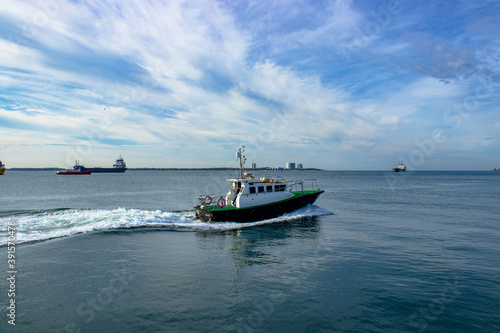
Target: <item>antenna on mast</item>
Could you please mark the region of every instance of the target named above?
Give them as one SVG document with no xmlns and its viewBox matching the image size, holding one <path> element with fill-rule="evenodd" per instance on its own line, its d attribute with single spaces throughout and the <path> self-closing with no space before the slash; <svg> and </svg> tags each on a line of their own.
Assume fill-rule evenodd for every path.
<svg viewBox="0 0 500 333">
<path fill-rule="evenodd" d="M 240 178 L 242 179 L 244 178 L 244 174 L 245 168 L 244 170 L 244 165 L 246 161 L 246 157 L 242 154 L 245 152 L 245 146 L 241 146 L 238 150 L 237 154 L 237 158 L 239 158 L 240 166 Z"/>
</svg>

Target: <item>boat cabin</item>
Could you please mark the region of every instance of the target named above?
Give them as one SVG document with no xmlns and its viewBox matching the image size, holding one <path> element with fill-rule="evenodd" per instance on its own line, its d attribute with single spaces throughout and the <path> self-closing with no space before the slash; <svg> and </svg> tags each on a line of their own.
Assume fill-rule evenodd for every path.
<svg viewBox="0 0 500 333">
<path fill-rule="evenodd" d="M 287 183 L 283 180 L 279 180 L 268 178 L 255 179 L 251 174 L 246 173 L 244 178 L 234 179 L 229 179 L 227 180 L 233 183 L 225 198 L 226 204 L 239 208 L 256 206 L 287 199 L 294 196 L 287 187 Z"/>
<path fill-rule="evenodd" d="M 121 155 L 120 155 L 118 159 L 117 159 L 113 165 L 113 168 L 118 169 L 122 169 L 127 167 L 125 162 Z"/>
</svg>

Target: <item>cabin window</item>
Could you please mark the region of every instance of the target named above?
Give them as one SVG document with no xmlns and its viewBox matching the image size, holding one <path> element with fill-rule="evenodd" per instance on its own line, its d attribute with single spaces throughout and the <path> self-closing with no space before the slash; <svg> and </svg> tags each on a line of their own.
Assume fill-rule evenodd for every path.
<svg viewBox="0 0 500 333">
<path fill-rule="evenodd" d="M 255 187 L 249 187 L 249 193 L 252 194 L 256 192 L 256 191 Z"/>
<path fill-rule="evenodd" d="M 258 186 L 258 193 L 264 193 L 265 191 L 264 190 L 264 186 Z"/>
<path fill-rule="evenodd" d="M 276 185 L 275 187 L 275 191 L 277 192 L 281 191 L 285 191 L 286 187 L 286 185 Z"/>
<path fill-rule="evenodd" d="M 273 192 L 273 186 L 271 185 L 267 185 L 266 190 L 268 192 Z"/>
</svg>

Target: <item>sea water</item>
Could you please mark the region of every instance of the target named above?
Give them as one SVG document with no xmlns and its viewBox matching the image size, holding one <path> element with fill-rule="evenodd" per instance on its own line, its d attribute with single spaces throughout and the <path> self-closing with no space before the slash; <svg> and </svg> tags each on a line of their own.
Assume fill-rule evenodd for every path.
<svg viewBox="0 0 500 333">
<path fill-rule="evenodd" d="M 201 194 L 224 195 L 228 188 L 227 178 L 236 176 L 233 171 L 187 170 L 143 171 L 130 170 L 123 174 L 97 174 L 89 176 L 56 176 L 54 171 L 9 171 L 0 178 L 0 256 L 2 278 L 0 282 L 0 332 L 496 332 L 500 331 L 500 211 L 499 198 L 500 172 L 347 172 L 303 171 L 281 173 L 287 180 L 316 178 L 324 192 L 313 205 L 274 219 L 249 223 L 222 222 L 204 223 L 195 220 L 194 208 Z M 277 175 L 256 171 L 256 177 Z M 14 271 L 9 266 L 9 260 L 14 260 Z"/>
</svg>

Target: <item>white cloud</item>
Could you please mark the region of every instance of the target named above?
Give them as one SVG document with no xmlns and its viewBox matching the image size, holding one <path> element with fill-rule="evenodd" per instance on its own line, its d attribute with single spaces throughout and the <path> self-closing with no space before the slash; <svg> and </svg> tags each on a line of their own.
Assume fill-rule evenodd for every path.
<svg viewBox="0 0 500 333">
<path fill-rule="evenodd" d="M 37 133 L 47 131 L 39 143 L 77 145 L 86 143 L 81 138 L 105 125 L 100 134 L 105 139 L 141 144 L 141 152 L 184 148 L 186 162 L 191 151 L 201 151 L 200 142 L 222 143 L 235 141 L 239 132 L 243 140 L 266 142 L 269 147 L 316 152 L 346 150 L 363 153 L 381 151 L 389 146 L 396 135 L 418 136 L 429 128 L 439 126 L 445 109 L 471 95 L 471 80 L 452 80 L 446 84 L 434 78 L 456 78 L 473 70 L 465 65 L 474 64 L 474 57 L 488 53 L 480 63 L 493 73 L 498 67 L 493 49 L 473 53 L 459 41 L 465 36 L 450 39 L 438 38 L 428 31 L 424 34 L 412 34 L 419 17 L 425 14 L 425 8 L 399 13 L 380 33 L 360 37 L 355 34 L 373 18 L 360 9 L 364 4 L 350 1 L 322 2 L 251 2 L 246 5 L 224 6 L 212 1 L 190 2 L 178 0 L 166 2 L 114 1 L 75 4 L 71 1 L 39 2 L 34 0 L 25 2 L 8 1 L 0 10 L 5 26 L 15 33 L 0 39 L 0 48 L 8 51 L 0 54 L 1 117 L 26 129 L 24 141 L 16 141 L 19 147 L 36 141 Z M 358 58 L 346 59 L 336 54 L 338 46 L 363 50 Z M 100 144 L 101 149 L 113 148 L 103 140 Z M 411 146 L 413 138 L 404 141 Z"/>
</svg>

